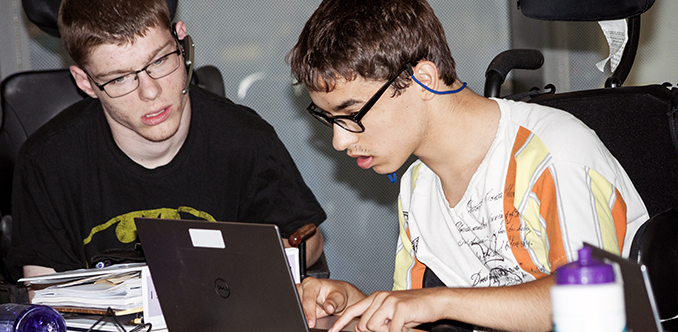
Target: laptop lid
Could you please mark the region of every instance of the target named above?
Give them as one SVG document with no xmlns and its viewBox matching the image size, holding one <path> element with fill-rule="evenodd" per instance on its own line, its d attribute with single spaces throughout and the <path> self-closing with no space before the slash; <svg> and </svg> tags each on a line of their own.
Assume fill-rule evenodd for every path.
<svg viewBox="0 0 678 332">
<path fill-rule="evenodd" d="M 135 218 L 137 229 L 166 322 L 170 332 L 195 331 L 249 331 L 294 332 L 309 331 L 304 316 L 276 225 L 266 224 Z"/>
<path fill-rule="evenodd" d="M 639 264 L 586 243 L 584 245 L 592 249 L 592 256 L 600 260 L 606 260 L 618 264 L 622 276 L 624 292 L 627 324 L 627 331 L 632 332 L 661 332 L 663 331 L 647 271 L 645 266 Z"/>
</svg>

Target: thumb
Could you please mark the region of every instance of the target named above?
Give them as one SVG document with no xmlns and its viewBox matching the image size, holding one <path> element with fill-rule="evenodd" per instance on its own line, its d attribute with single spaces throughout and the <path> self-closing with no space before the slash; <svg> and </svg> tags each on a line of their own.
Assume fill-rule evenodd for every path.
<svg viewBox="0 0 678 332">
<path fill-rule="evenodd" d="M 336 314 L 341 312 L 346 309 L 347 303 L 347 296 L 346 296 L 340 292 L 331 292 L 327 297 L 323 305 L 324 310 L 329 314 Z"/>
</svg>

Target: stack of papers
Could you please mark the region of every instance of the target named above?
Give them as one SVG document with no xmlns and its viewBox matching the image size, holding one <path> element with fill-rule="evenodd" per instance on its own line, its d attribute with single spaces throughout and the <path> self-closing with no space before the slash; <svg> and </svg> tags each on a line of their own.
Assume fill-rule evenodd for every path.
<svg viewBox="0 0 678 332">
<path fill-rule="evenodd" d="M 108 308 L 112 308 L 116 315 L 122 315 L 143 311 L 142 281 L 140 276 L 144 263 L 135 264 L 120 264 L 98 269 L 82 269 L 29 278 L 24 278 L 18 281 L 26 282 L 30 285 L 43 285 L 48 287 L 36 291 L 32 300 L 32 304 L 41 304 L 51 306 L 62 312 L 74 312 L 98 314 L 104 314 Z"/>
</svg>

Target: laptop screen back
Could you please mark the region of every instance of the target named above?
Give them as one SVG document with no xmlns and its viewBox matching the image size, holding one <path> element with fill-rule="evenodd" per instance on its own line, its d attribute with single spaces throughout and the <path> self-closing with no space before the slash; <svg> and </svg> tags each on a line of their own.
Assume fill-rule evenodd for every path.
<svg viewBox="0 0 678 332">
<path fill-rule="evenodd" d="M 592 256 L 600 260 L 607 260 L 618 264 L 620 269 L 623 281 L 627 324 L 627 331 L 632 332 L 663 332 L 654 298 L 645 267 L 629 260 L 613 254 L 592 245 L 585 243 L 584 245 L 592 249 Z"/>
<path fill-rule="evenodd" d="M 193 331 L 258 331 L 293 332 L 308 331 L 276 225 L 136 218 L 136 225 L 167 325 L 172 332 Z"/>
</svg>

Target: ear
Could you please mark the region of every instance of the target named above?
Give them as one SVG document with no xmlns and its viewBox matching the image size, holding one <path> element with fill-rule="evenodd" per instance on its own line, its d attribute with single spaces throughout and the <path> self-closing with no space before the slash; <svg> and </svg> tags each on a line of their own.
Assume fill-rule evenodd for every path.
<svg viewBox="0 0 678 332">
<path fill-rule="evenodd" d="M 439 80 L 438 71 L 436 66 L 433 62 L 429 61 L 420 61 L 413 69 L 414 75 L 416 79 L 429 88 L 434 90 L 438 90 L 439 84 Z M 434 94 L 413 82 L 417 86 L 421 92 L 422 98 L 427 100 L 433 98 L 435 94 Z"/>
<path fill-rule="evenodd" d="M 72 64 L 69 68 L 72 75 L 76 83 L 81 90 L 93 98 L 98 98 L 95 92 L 87 75 L 84 70 Z"/>
<path fill-rule="evenodd" d="M 187 34 L 186 24 L 181 20 L 177 22 L 175 26 L 177 36 L 179 40 L 183 40 Z"/>
</svg>

